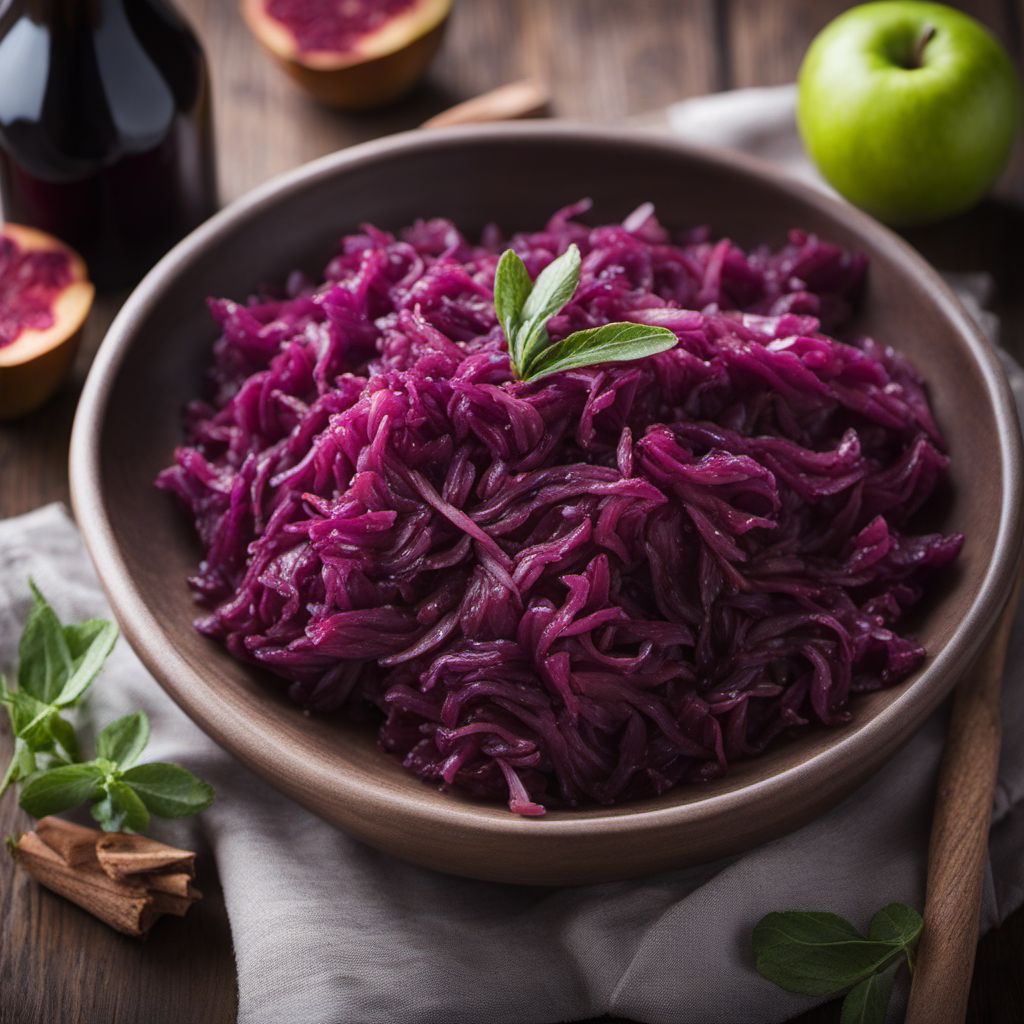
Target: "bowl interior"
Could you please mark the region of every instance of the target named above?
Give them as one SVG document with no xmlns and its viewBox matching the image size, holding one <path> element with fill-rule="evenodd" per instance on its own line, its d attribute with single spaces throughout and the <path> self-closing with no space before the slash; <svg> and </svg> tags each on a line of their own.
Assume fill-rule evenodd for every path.
<svg viewBox="0 0 1024 1024">
<path fill-rule="evenodd" d="M 127 629 L 143 657 L 189 710 L 205 705 L 202 725 L 230 747 L 245 730 L 261 730 L 269 763 L 278 751 L 303 752 L 326 791 L 342 776 L 368 793 L 386 789 L 395 800 L 435 809 L 463 806 L 484 827 L 509 828 L 509 811 L 438 793 L 407 774 L 375 745 L 373 732 L 336 718 L 310 719 L 288 701 L 283 681 L 240 664 L 191 628 L 196 609 L 185 580 L 201 555 L 190 526 L 174 501 L 151 485 L 179 442 L 182 404 L 199 394 L 216 331 L 204 304 L 207 294 L 242 299 L 260 282 L 280 282 L 296 266 L 318 275 L 342 234 L 365 222 L 396 229 L 420 217 L 447 216 L 472 237 L 489 221 L 509 230 L 538 227 L 560 206 L 590 196 L 594 223 L 619 220 L 643 201 L 654 201 L 660 220 L 672 229 L 703 223 L 743 244 L 782 243 L 788 228 L 802 227 L 843 245 L 862 248 L 871 260 L 868 288 L 855 330 L 874 334 L 907 354 L 924 373 L 951 452 L 953 486 L 924 513 L 935 528 L 964 531 L 967 539 L 959 566 L 938 584 L 915 631 L 933 656 L 942 650 L 971 609 L 997 548 L 1006 478 L 998 440 L 1004 430 L 991 399 L 992 382 L 964 339 L 963 314 L 887 231 L 865 232 L 866 219 L 838 216 L 837 206 L 768 177 L 744 162 L 725 162 L 664 144 L 585 132 L 448 133 L 425 145 L 374 148 L 250 200 L 243 212 L 214 222 L 165 261 L 112 331 L 103 397 L 95 403 L 96 417 L 86 428 L 98 432 L 98 495 L 130 592 L 113 595 L 119 612 L 133 602 L 139 614 Z M 548 814 L 548 820 L 622 817 L 731 795 L 814 757 L 838 739 L 836 731 L 813 731 L 734 768 L 725 779 L 610 809 Z M 863 729 L 916 685 L 913 677 L 897 687 L 855 700 L 853 722 L 840 731 L 847 737 Z M 187 696 L 167 676 L 193 674 Z"/>
</svg>

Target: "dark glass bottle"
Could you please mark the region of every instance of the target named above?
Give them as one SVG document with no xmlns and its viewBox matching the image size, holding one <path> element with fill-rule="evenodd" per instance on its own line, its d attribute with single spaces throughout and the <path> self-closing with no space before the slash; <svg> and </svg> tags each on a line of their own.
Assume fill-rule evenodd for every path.
<svg viewBox="0 0 1024 1024">
<path fill-rule="evenodd" d="M 209 82 L 204 54 L 192 30 L 165 0 L 9 0 L 0 17 L 0 194 L 6 219 L 47 230 L 80 251 L 96 284 L 111 286 L 133 283 L 182 236 L 217 209 Z"/>
</svg>

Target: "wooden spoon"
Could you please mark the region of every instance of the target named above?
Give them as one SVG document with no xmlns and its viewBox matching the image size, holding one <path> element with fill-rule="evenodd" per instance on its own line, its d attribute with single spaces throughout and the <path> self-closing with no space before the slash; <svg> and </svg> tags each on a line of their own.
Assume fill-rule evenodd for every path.
<svg viewBox="0 0 1024 1024">
<path fill-rule="evenodd" d="M 930 843 L 924 921 L 905 1024 L 961 1024 L 965 1018 L 978 937 L 981 900 L 1000 747 L 1000 695 L 1007 649 L 1017 609 L 1021 583 L 1020 575 L 980 659 L 956 689 L 949 730 L 940 768 Z"/>
<path fill-rule="evenodd" d="M 533 80 L 527 79 L 502 86 L 450 107 L 424 122 L 422 128 L 446 127 L 457 125 L 494 122 L 546 116 L 550 111 L 550 98 L 545 86 Z"/>
</svg>

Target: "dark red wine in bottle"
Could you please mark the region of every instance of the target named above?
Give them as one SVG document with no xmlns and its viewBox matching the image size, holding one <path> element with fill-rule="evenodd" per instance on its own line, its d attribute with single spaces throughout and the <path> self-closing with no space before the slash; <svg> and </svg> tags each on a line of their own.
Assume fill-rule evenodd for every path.
<svg viewBox="0 0 1024 1024">
<path fill-rule="evenodd" d="M 217 202 L 209 81 L 204 54 L 192 30 L 165 0 L 9 0 L 0 17 L 0 194 L 5 219 L 41 228 L 59 237 L 82 254 L 97 285 L 116 286 L 135 282 L 181 237 L 216 210 Z"/>
</svg>

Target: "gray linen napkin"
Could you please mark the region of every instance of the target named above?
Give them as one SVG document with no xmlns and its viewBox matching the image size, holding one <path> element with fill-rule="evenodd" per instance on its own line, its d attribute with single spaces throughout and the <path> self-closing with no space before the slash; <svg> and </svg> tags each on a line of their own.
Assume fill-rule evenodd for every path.
<svg viewBox="0 0 1024 1024">
<path fill-rule="evenodd" d="M 241 1024 L 546 1024 L 612 1013 L 652 1024 L 741 1024 L 782 1020 L 806 1008 L 810 1001 L 778 990 L 754 973 L 749 948 L 750 927 L 770 909 L 832 909 L 861 925 L 886 900 L 922 903 L 927 834 L 935 775 L 944 735 L 944 717 L 937 714 L 880 774 L 837 809 L 801 830 L 733 861 L 632 882 L 559 890 L 523 889 L 455 879 L 412 867 L 363 846 L 280 796 L 219 749 L 172 704 L 122 641 L 86 712 L 101 724 L 134 707 L 144 707 L 153 722 L 152 756 L 182 762 L 214 783 L 219 799 L 197 824 L 178 824 L 163 835 L 175 842 L 195 841 L 189 829 L 200 829 L 216 855 L 236 949 Z M 0 523 L 0 665 L 10 663 L 27 606 L 25 578 L 32 575 L 66 620 L 108 612 L 72 522 L 58 505 Z M 989 928 L 1024 901 L 1024 810 L 1024 744 L 1009 741 L 1004 748 L 982 919 Z M 682 104 L 669 111 L 676 130 L 689 131 L 699 122 L 702 138 L 756 148 L 764 111 L 776 113 L 771 139 L 775 157 L 793 151 L 792 100 L 781 117 L 782 93 L 755 91 Z M 1024 635 L 1016 630 L 1002 712 L 1008 737 L 1024 736 Z M 1024 372 L 1011 367 L 1018 398 L 1024 393 Z M 705 104 L 715 104 L 713 118 L 699 119 Z"/>
</svg>

